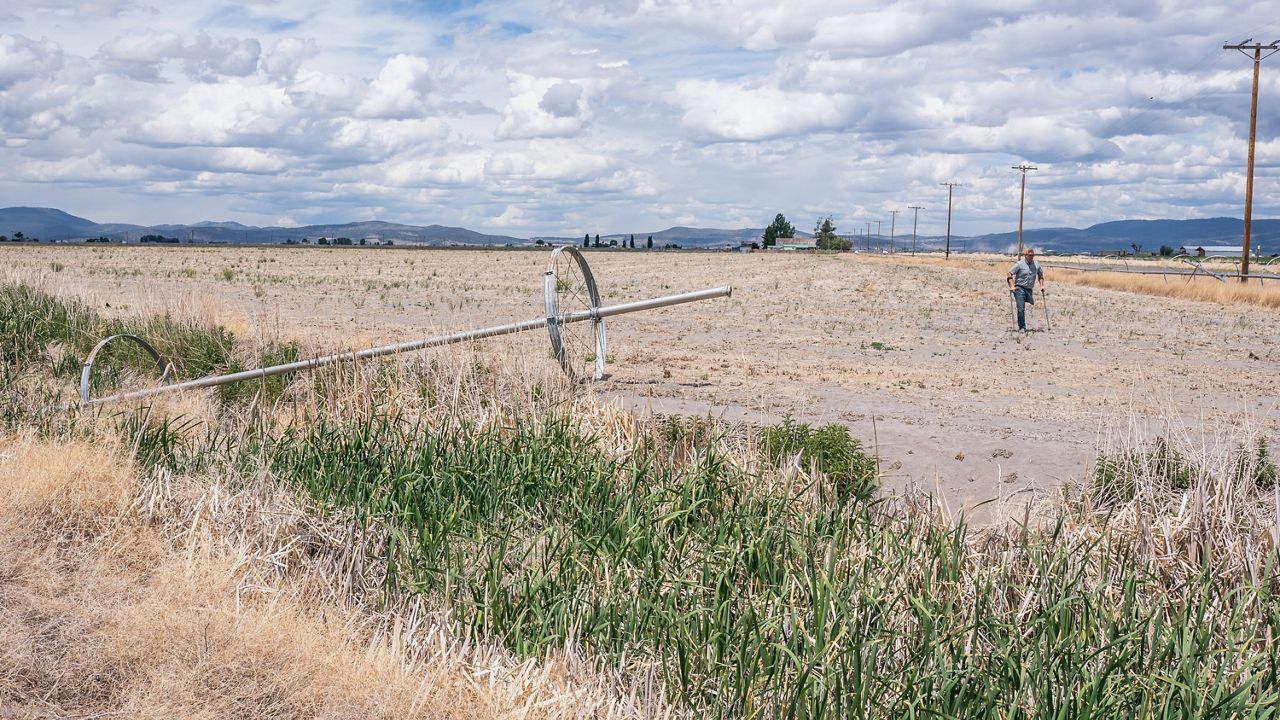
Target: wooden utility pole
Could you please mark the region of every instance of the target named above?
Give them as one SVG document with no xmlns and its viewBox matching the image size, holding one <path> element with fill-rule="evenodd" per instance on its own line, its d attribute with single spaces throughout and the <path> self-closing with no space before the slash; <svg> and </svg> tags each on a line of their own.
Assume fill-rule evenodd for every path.
<svg viewBox="0 0 1280 720">
<path fill-rule="evenodd" d="M 1253 70 L 1246 185 L 1246 191 L 1240 277 L 1242 283 L 1248 283 L 1253 188 L 1257 111 L 1260 65 L 1262 60 L 1280 50 L 1280 39 L 1267 44 L 1246 42 L 1235 45 L 1224 44 L 1223 49 L 1239 51 L 1247 57 L 1251 55 L 1245 50 L 1252 50 Z M 1262 55 L 1262 50 L 1269 50 L 1266 56 Z"/>
<path fill-rule="evenodd" d="M 877 240 L 877 246 L 882 241 L 882 237 L 881 230 L 882 221 L 876 221 L 876 234 L 875 236 Z"/>
<path fill-rule="evenodd" d="M 871 223 L 869 220 L 866 224 L 865 243 L 865 249 L 869 252 L 871 247 L 870 242 L 870 227 Z"/>
<path fill-rule="evenodd" d="M 891 229 L 889 245 L 889 250 L 890 254 L 893 254 L 895 250 L 894 242 L 896 225 L 896 215 L 901 211 L 897 210 L 890 210 L 891 218 Z"/>
<path fill-rule="evenodd" d="M 951 233 L 952 203 L 953 188 L 959 184 L 952 181 L 940 184 L 948 187 L 948 202 L 947 225 L 947 229 L 945 251 L 945 258 L 949 260 Z"/>
<path fill-rule="evenodd" d="M 1025 188 L 1026 174 L 1028 170 L 1037 170 L 1038 168 L 1034 166 L 1030 166 L 1024 163 L 1018 166 L 1013 166 L 1011 169 L 1020 170 L 1022 174 L 1019 215 L 1018 238 L 1018 247 L 1017 253 L 1020 258 L 1023 253 L 1023 214 L 1025 195 Z"/>
<path fill-rule="evenodd" d="M 917 247 L 918 210 L 925 209 L 921 206 L 910 206 L 908 207 L 914 211 L 913 218 L 913 232 L 912 255 L 915 255 Z"/>
</svg>

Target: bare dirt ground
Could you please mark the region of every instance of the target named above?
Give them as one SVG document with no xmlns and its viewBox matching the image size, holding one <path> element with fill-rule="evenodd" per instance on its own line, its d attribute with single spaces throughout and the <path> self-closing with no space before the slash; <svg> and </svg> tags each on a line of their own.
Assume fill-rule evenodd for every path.
<svg viewBox="0 0 1280 720">
<path fill-rule="evenodd" d="M 1271 437 L 1280 436 L 1280 324 L 1275 309 L 1158 297 L 1058 283 L 1048 274 L 1052 331 L 1046 331 L 1045 303 L 1029 308 L 1031 335 L 1014 335 L 1004 277 L 1008 259 L 849 255 L 685 253 L 610 250 L 586 253 L 607 304 L 718 285 L 734 285 L 734 297 L 610 319 L 607 379 L 595 390 L 643 411 L 716 415 L 734 421 L 774 422 L 788 413 L 803 421 L 844 423 L 879 456 L 886 487 L 896 491 L 915 484 L 942 495 L 954 509 L 1080 482 L 1107 435 L 1146 425 L 1172 433 L 1251 422 Z M 55 293 L 80 296 L 109 312 L 148 312 L 168 307 L 217 319 L 238 332 L 296 338 L 313 350 L 347 349 L 541 316 L 546 252 L 490 250 L 31 246 L 0 249 L 0 260 L 9 279 L 38 280 Z M 503 351 L 551 355 L 543 332 L 484 342 Z"/>
</svg>

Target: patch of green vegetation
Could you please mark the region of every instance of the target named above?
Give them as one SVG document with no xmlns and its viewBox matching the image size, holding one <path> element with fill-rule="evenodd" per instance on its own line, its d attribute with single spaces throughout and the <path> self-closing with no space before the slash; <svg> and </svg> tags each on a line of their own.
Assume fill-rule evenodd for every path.
<svg viewBox="0 0 1280 720">
<path fill-rule="evenodd" d="M 670 415 L 658 422 L 658 435 L 664 445 L 670 449 L 682 448 L 687 449 L 706 448 L 713 447 L 722 434 L 716 422 L 708 417 Z"/>
<path fill-rule="evenodd" d="M 1266 439 L 1258 436 L 1255 446 L 1251 449 L 1242 445 L 1237 447 L 1232 462 L 1233 470 L 1232 475 L 1238 480 L 1250 482 L 1260 489 L 1269 490 L 1275 488 L 1280 480 L 1280 468 L 1272 457 Z"/>
<path fill-rule="evenodd" d="M 276 375 L 269 377 L 217 386 L 216 390 L 219 398 L 226 404 L 230 404 L 248 401 L 256 397 L 259 402 L 272 402 L 282 395 L 289 379 L 289 375 Z M 295 343 L 287 342 L 269 346 L 259 354 L 254 367 L 259 368 L 285 364 L 295 362 L 301 358 L 299 346 Z M 234 373 L 250 369 L 238 362 L 232 362 L 222 373 Z"/>
<path fill-rule="evenodd" d="M 133 432 L 141 460 L 191 472 L 209 468 L 210 457 L 249 473 L 261 468 L 382 538 L 375 553 L 387 567 L 387 594 L 416 593 L 445 608 L 478 638 L 501 643 L 518 656 L 536 658 L 571 641 L 625 673 L 654 674 L 681 710 L 713 717 L 1134 717 L 1134 708 L 1156 708 L 1166 717 L 1274 717 L 1278 665 L 1269 639 L 1280 624 L 1274 569 L 1239 603 L 1214 566 L 1168 585 L 1124 539 L 1036 531 L 982 556 L 970 549 L 967 530 L 888 512 L 851 492 L 816 500 L 811 491 L 763 482 L 705 447 L 692 464 L 676 465 L 666 453 L 642 449 L 620 455 L 564 418 L 529 419 L 501 429 L 456 422 L 434 427 L 376 410 L 353 419 L 323 419 L 273 434 L 216 428 L 203 435 L 178 424 L 139 423 Z M 768 430 L 778 457 L 797 450 L 833 473 L 848 464 L 872 472 L 866 461 L 848 462 L 856 446 L 839 427 L 812 428 L 789 421 Z M 660 431 L 679 442 L 702 432 L 668 422 Z"/>
<path fill-rule="evenodd" d="M 106 318 L 79 300 L 58 298 L 25 285 L 0 285 L 0 359 L 12 384 L 22 374 L 37 373 L 71 385 L 77 384 L 84 360 L 98 341 L 111 335 L 132 334 L 147 340 L 174 369 L 175 377 L 187 380 L 244 368 L 235 358 L 236 337 L 223 326 L 210 326 L 165 314 L 123 318 Z M 95 359 L 92 391 L 95 395 L 118 387 L 125 375 L 159 376 L 154 360 L 141 348 L 129 342 L 116 342 L 105 347 Z M 265 388 L 271 397 L 280 395 L 284 381 L 273 377 L 255 388 L 252 383 L 240 389 L 235 386 L 220 396 L 229 403 Z M 298 359 L 299 349 L 294 343 L 268 346 L 258 359 L 265 363 L 287 362 Z"/>
<path fill-rule="evenodd" d="M 863 452 L 860 442 L 850 436 L 847 427 L 835 424 L 829 424 L 819 428 L 796 422 L 788 415 L 781 424 L 762 428 L 763 454 L 774 466 L 788 458 L 798 455 L 802 466 L 811 467 L 825 474 L 832 483 L 838 496 L 844 498 L 867 499 L 876 487 L 877 473 L 874 459 Z"/>
<path fill-rule="evenodd" d="M 1147 450 L 1133 450 L 1111 455 L 1100 455 L 1095 462 L 1092 478 L 1094 496 L 1105 504 L 1124 502 L 1133 499 L 1141 482 L 1153 482 L 1161 487 L 1177 490 L 1189 489 L 1201 474 L 1201 470 L 1181 453 L 1172 447 L 1165 437 L 1158 437 Z"/>
<path fill-rule="evenodd" d="M 1134 498 L 1139 487 L 1148 484 L 1157 489 L 1179 491 L 1190 489 L 1200 478 L 1212 476 L 1212 472 L 1201 466 L 1173 447 L 1165 437 L 1158 437 L 1145 449 L 1130 450 L 1112 455 L 1101 455 L 1096 459 L 1091 477 L 1093 497 L 1103 505 L 1127 502 Z M 1271 455 L 1266 439 L 1260 437 L 1252 448 L 1241 445 L 1232 453 L 1226 473 L 1219 471 L 1216 476 L 1228 475 L 1223 478 L 1247 482 L 1262 490 L 1274 488 L 1280 476 L 1280 471 Z"/>
</svg>

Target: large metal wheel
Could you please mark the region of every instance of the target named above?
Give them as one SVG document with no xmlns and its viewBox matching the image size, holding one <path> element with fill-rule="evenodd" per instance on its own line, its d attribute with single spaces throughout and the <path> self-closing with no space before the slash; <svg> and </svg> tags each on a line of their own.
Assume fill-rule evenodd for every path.
<svg viewBox="0 0 1280 720">
<path fill-rule="evenodd" d="M 565 373 L 575 380 L 590 378 L 601 380 L 604 373 L 606 346 L 604 322 L 597 314 L 600 307 L 600 296 L 590 268 L 582 255 L 575 247 L 555 247 L 544 275 L 544 291 L 547 325 L 554 354 Z M 566 322 L 571 317 L 576 321 Z"/>
<path fill-rule="evenodd" d="M 92 382 L 92 371 L 94 363 L 100 351 L 110 343 L 118 339 L 129 340 L 140 347 L 152 358 L 161 374 L 160 385 L 170 385 L 173 366 L 164 359 L 155 348 L 142 338 L 132 334 L 117 334 L 105 338 L 95 345 L 87 357 L 82 369 L 80 391 L 82 406 L 87 407 L 91 402 L 90 393 Z"/>
</svg>

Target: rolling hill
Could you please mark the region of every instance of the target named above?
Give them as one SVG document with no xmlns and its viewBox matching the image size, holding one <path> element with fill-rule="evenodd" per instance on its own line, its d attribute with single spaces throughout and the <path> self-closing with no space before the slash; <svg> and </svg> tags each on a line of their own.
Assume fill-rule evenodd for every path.
<svg viewBox="0 0 1280 720">
<path fill-rule="evenodd" d="M 581 245 L 581 236 L 544 236 L 528 238 L 486 234 L 464 228 L 435 225 L 420 226 L 373 221 L 291 227 L 256 227 L 234 222 L 203 221 L 190 224 L 139 225 L 114 223 L 102 224 L 52 208 L 11 207 L 0 209 L 0 234 L 12 237 L 17 232 L 42 241 L 74 241 L 103 236 L 116 240 L 135 241 L 144 234 L 157 234 L 195 243 L 272 244 L 293 240 L 346 237 L 354 240 L 391 241 L 399 245 L 450 246 L 527 246 L 537 243 Z M 1239 245 L 1244 222 L 1236 217 L 1178 220 L 1124 220 L 1101 223 L 1085 228 L 1041 228 L 1024 230 L 1024 242 L 1044 251 L 1105 253 L 1131 249 L 1136 244 L 1145 251 L 1156 251 L 1162 244 L 1177 248 L 1186 245 Z M 615 239 L 621 244 L 633 237 L 641 248 L 651 235 L 657 248 L 672 244 L 687 248 L 724 248 L 758 240 L 764 228 L 717 229 L 676 226 L 663 230 L 600 234 L 603 244 Z M 1007 252 L 1017 244 L 1016 231 L 972 236 L 952 235 L 952 251 L 984 251 Z M 1266 255 L 1280 251 L 1280 220 L 1266 219 L 1253 221 L 1253 248 Z M 946 239 L 939 236 L 919 236 L 920 250 L 940 250 Z M 872 237 L 871 245 L 877 249 L 888 246 L 888 237 Z M 895 246 L 901 248 L 910 243 L 910 235 L 897 235 Z M 849 235 L 861 247 L 865 241 L 859 236 Z"/>
</svg>

